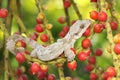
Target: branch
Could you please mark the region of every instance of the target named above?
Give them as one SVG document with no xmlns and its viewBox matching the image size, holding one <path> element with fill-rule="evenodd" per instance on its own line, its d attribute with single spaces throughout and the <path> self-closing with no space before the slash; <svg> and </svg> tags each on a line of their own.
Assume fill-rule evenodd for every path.
<svg viewBox="0 0 120 80">
<path fill-rule="evenodd" d="M 71 0 L 71 2 L 73 5 L 73 7 L 79 19 L 82 20 L 82 15 L 81 15 L 77 6 L 75 2 L 73 1 L 75 0 Z"/>
<path fill-rule="evenodd" d="M 27 31 L 25 26 L 20 17 L 16 14 L 14 14 L 14 16 L 21 29 L 23 33 L 25 33 L 28 37 L 29 35 L 29 33 Z"/>
<path fill-rule="evenodd" d="M 8 4 L 7 5 L 9 13 L 8 17 L 6 21 L 6 27 L 8 28 L 6 28 L 8 31 L 10 35 L 11 33 L 11 29 L 13 17 L 13 13 L 12 15 L 13 11 L 13 0 L 8 0 Z"/>
<path fill-rule="evenodd" d="M 8 69 L 10 67 L 8 66 L 8 58 L 9 58 L 9 53 L 8 53 L 8 50 L 6 48 L 4 48 L 4 67 L 5 67 L 5 74 L 4 74 L 4 78 L 5 80 L 9 80 L 9 75 L 8 75 L 8 72 L 9 72 Z M 0 27 L 4 34 L 4 40 L 6 44 L 6 43 L 9 36 L 9 33 L 7 31 L 4 24 L 3 24 L 3 22 L 0 20 Z M 5 46 L 6 47 L 6 46 Z"/>
<path fill-rule="evenodd" d="M 67 25 L 70 26 L 70 18 L 68 10 L 69 9 L 64 7 L 64 10 L 66 18 Z M 64 1 L 66 0 L 63 0 L 63 5 L 64 3 Z"/>
<path fill-rule="evenodd" d="M 107 3 L 110 4 L 110 9 L 109 10 L 113 20 L 117 21 L 118 24 L 120 24 L 120 16 L 118 12 L 116 11 L 115 7 L 116 1 L 114 0 L 106 0 Z M 120 32 L 118 28 L 117 32 L 119 33 Z"/>
<path fill-rule="evenodd" d="M 17 0 L 16 4 L 17 3 L 18 16 L 21 18 L 21 5 L 20 0 Z M 20 34 L 22 31 L 20 27 L 20 25 L 18 25 L 19 30 Z"/>
<path fill-rule="evenodd" d="M 45 15 L 44 16 L 44 12 L 42 6 L 40 2 L 40 0 L 34 0 L 36 1 L 36 5 L 40 14 L 43 14 L 44 18 L 43 17 L 43 22 L 45 26 L 45 30 L 46 32 L 50 37 L 50 42 L 51 44 L 55 41 L 54 40 L 53 36 L 50 30 L 46 28 L 48 27 L 47 26 L 48 22 L 46 21 L 48 21 Z"/>
<path fill-rule="evenodd" d="M 4 1 L 0 0 L 0 9 L 2 6 L 2 2 Z"/>
<path fill-rule="evenodd" d="M 63 69 L 62 67 L 58 67 L 58 71 L 60 79 L 61 80 L 65 80 Z"/>
<path fill-rule="evenodd" d="M 4 78 L 5 80 L 9 80 L 9 74 L 8 76 L 9 71 L 8 60 L 9 54 L 7 49 L 5 49 L 4 52 L 4 63 L 5 71 Z"/>
<path fill-rule="evenodd" d="M 111 54 L 113 58 L 113 65 L 114 65 L 117 72 L 117 78 L 119 78 L 120 76 L 120 71 L 119 66 L 120 64 L 116 54 L 115 53 L 113 49 L 114 49 L 115 44 L 114 44 L 112 31 L 110 27 L 109 23 L 108 21 L 106 25 L 107 33 L 107 37 L 109 41 L 111 50 Z"/>
</svg>

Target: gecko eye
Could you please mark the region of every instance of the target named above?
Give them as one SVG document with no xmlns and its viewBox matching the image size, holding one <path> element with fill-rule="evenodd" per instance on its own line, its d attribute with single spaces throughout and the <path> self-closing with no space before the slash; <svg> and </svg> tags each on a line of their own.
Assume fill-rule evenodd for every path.
<svg viewBox="0 0 120 80">
<path fill-rule="evenodd" d="M 84 24 L 83 24 L 78 27 L 80 27 L 78 31 L 76 31 L 75 35 L 78 35 L 84 27 Z"/>
<path fill-rule="evenodd" d="M 83 23 L 80 27 L 82 30 L 84 28 L 84 24 Z"/>
</svg>

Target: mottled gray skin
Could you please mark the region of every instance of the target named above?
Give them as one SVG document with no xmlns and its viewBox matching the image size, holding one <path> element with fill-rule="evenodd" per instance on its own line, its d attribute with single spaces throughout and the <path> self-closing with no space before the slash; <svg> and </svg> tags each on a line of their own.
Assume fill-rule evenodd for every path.
<svg viewBox="0 0 120 80">
<path fill-rule="evenodd" d="M 33 50 L 30 55 L 32 57 L 38 57 L 40 60 L 45 61 L 49 61 L 57 58 L 58 57 L 64 52 L 65 56 L 65 58 L 66 56 L 68 61 L 72 61 L 75 57 L 75 55 L 73 51 L 70 49 L 74 47 L 74 44 L 78 38 L 80 38 L 86 30 L 90 25 L 91 21 L 90 23 L 90 20 L 79 20 L 71 26 L 70 29 L 66 35 L 63 39 L 58 39 L 57 42 L 54 43 L 46 47 L 42 47 L 44 46 L 38 44 L 36 41 L 32 40 L 29 38 L 24 37 L 20 35 L 15 34 L 11 36 L 8 40 L 7 45 L 7 49 L 11 52 L 16 55 L 17 52 L 19 51 L 24 52 L 24 48 L 20 47 L 21 48 L 15 48 L 15 44 L 17 40 L 21 39 L 26 42 L 26 44 L 32 47 L 33 49 Z"/>
</svg>

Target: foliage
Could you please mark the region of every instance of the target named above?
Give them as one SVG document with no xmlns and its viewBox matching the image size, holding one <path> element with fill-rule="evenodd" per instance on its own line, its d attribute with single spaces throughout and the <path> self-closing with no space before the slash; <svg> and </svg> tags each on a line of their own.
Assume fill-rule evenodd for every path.
<svg viewBox="0 0 120 80">
<path fill-rule="evenodd" d="M 65 76 L 67 80 L 68 75 L 69 76 L 73 78 L 78 77 L 79 77 L 80 80 L 89 80 L 89 76 L 90 74 L 95 72 L 99 75 L 103 75 L 105 73 L 103 72 L 108 72 L 112 78 L 115 74 L 116 75 L 112 80 L 115 78 L 119 79 L 120 70 L 118 69 L 119 64 L 117 64 L 119 60 L 119 46 L 117 46 L 115 52 L 113 51 L 115 45 L 119 43 L 119 41 L 115 42 L 116 41 L 113 41 L 115 35 L 119 34 L 120 30 L 119 25 L 120 21 L 120 17 L 118 13 L 119 11 L 120 13 L 119 7 L 120 1 L 118 0 L 97 0 L 97 2 L 90 2 L 95 0 L 28 0 L 5 0 L 1 3 L 2 0 L 0 0 L 0 6 L 8 9 L 8 16 L 5 20 L 4 18 L 6 17 L 1 17 L 0 22 L 0 53 L 1 51 L 0 58 L 0 76 L 0 80 L 9 80 L 10 77 L 11 79 L 12 80 L 16 80 L 16 70 L 18 70 L 18 68 L 22 69 L 22 74 L 27 74 L 28 78 L 28 80 L 37 80 L 36 76 L 31 76 L 31 74 L 29 74 L 29 69 L 32 63 L 36 62 L 41 65 L 42 64 L 47 63 L 48 69 L 48 73 L 44 75 L 50 76 L 47 74 L 52 74 L 52 78 L 53 78 L 55 73 L 56 78 L 61 80 L 65 80 Z M 33 35 L 32 39 L 35 38 L 35 34 L 32 33 L 36 32 L 40 38 L 41 34 L 35 29 L 37 23 L 36 19 L 41 20 L 43 21 L 43 25 L 38 25 L 45 28 L 45 32 L 42 32 L 46 35 L 43 35 L 42 39 L 38 38 L 35 40 L 37 40 L 39 44 L 43 45 L 48 46 L 48 44 L 52 44 L 60 38 L 63 38 L 67 33 L 68 28 L 69 28 L 74 20 L 76 20 L 81 19 L 79 20 L 90 19 L 92 22 L 90 28 L 91 31 L 90 36 L 84 36 L 77 40 L 74 47 L 76 51 L 76 53 L 75 62 L 73 62 L 74 66 L 73 65 L 72 70 L 67 70 L 71 68 L 71 64 L 68 65 L 69 62 L 63 59 L 64 57 L 60 60 L 65 61 L 64 66 L 63 63 L 59 64 L 53 61 L 52 65 L 48 63 L 43 61 L 43 62 L 37 59 L 33 59 L 29 57 L 31 56 L 25 55 L 22 59 L 22 64 L 18 63 L 21 59 L 17 58 L 17 61 L 13 54 L 9 54 L 8 50 L 6 48 L 6 43 L 9 37 L 10 36 L 14 34 L 14 33 L 19 31 L 20 35 L 27 36 L 27 37 Z M 89 63 L 88 58 L 89 60 L 89 56 L 95 56 L 96 60 L 95 64 L 91 65 L 95 67 L 92 71 L 86 71 L 85 66 Z M 100 17 L 96 19 L 92 18 L 91 18 L 90 14 L 92 15 L 90 12 L 94 10 L 97 11 L 99 16 L 101 11 L 104 11 L 107 16 L 107 17 L 102 16 L 102 18 Z M 88 53 L 90 49 L 91 53 L 84 62 L 80 60 L 81 58 L 79 54 L 83 52 Z M 112 22 L 110 21 L 114 21 L 116 22 L 118 26 L 117 30 L 111 30 L 109 22 Z M 95 55 L 96 50 L 100 48 L 103 51 L 102 56 L 99 56 Z M 98 32 L 94 30 L 95 24 L 101 24 L 96 26 L 100 27 L 95 30 L 99 30 L 101 29 L 100 26 L 101 26 L 103 30 L 99 32 Z M 25 47 L 23 42 L 19 41 L 19 42 L 16 47 Z M 110 73 L 108 69 L 109 65 L 113 71 L 113 73 Z M 90 42 L 88 41 L 82 42 L 82 41 L 87 38 Z M 67 5 L 63 5 L 65 1 L 68 1 Z M 103 79 L 103 76 L 99 76 L 99 80 Z M 32 51 L 32 49 L 27 46 L 28 50 Z M 27 61 L 23 60 L 26 56 Z M 113 67 L 116 67 L 115 68 L 117 72 L 115 72 Z M 40 73 L 36 75 L 41 77 Z M 63 34 L 60 34 L 61 31 L 63 31 Z M 62 17 L 59 21 L 58 19 L 62 16 Z M 113 25 L 113 27 L 117 27 L 114 24 Z M 75 67 L 76 65 L 76 61 L 77 63 L 77 68 Z M 64 76 L 60 76 L 64 73 Z M 46 37 L 48 34 L 49 38 Z M 114 53 L 117 53 L 118 50 L 118 55 Z M 69 1 L 71 3 L 68 5 Z M 34 68 L 32 69 L 34 73 Z M 69 26 L 69 27 L 65 27 L 65 26 Z M 44 79 L 47 80 L 47 78 Z M 91 77 L 90 80 L 92 80 Z"/>
</svg>

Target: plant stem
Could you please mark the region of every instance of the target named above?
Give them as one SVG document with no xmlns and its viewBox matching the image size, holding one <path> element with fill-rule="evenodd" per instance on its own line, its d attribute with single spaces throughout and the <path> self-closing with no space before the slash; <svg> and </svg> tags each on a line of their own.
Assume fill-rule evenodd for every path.
<svg viewBox="0 0 120 80">
<path fill-rule="evenodd" d="M 63 67 L 58 67 L 58 71 L 60 79 L 61 80 L 65 80 L 63 69 Z"/>
<path fill-rule="evenodd" d="M 50 43 L 51 45 L 54 41 L 53 35 L 52 34 L 50 30 L 46 28 L 48 23 L 47 20 L 46 16 L 44 15 L 43 23 L 44 23 L 46 29 L 45 30 L 48 35 L 49 35 L 50 39 Z M 34 0 L 36 1 L 36 5 L 38 9 L 39 12 L 43 14 L 44 14 L 44 12 L 42 6 L 40 2 L 40 0 Z"/>
<path fill-rule="evenodd" d="M 4 48 L 4 67 L 5 67 L 5 73 L 4 73 L 4 78 L 5 80 L 9 80 L 9 75 L 8 75 L 8 72 L 9 72 L 8 69 L 9 69 L 9 66 L 8 66 L 8 58 L 9 58 L 9 53 L 8 50 L 6 48 Z M 4 40 L 6 44 L 6 42 L 9 36 L 9 33 L 7 31 L 4 24 L 3 24 L 3 22 L 0 20 L 0 27 L 4 34 Z M 5 46 L 6 47 L 6 46 Z"/>
<path fill-rule="evenodd" d="M 113 59 L 113 64 L 117 72 L 116 79 L 118 80 L 119 77 L 120 79 L 120 72 L 119 65 L 120 67 L 119 59 L 118 59 L 116 54 L 115 53 L 113 49 L 114 49 L 115 44 L 113 40 L 113 38 L 114 40 L 113 35 L 109 22 L 110 18 L 109 20 L 109 17 L 106 23 L 107 37 L 107 38 L 109 41 L 111 53 L 111 55 Z M 105 6 L 104 8 L 106 0 L 101 0 L 101 8 L 103 11 L 107 11 L 106 10 Z"/>
<path fill-rule="evenodd" d="M 9 13 L 8 17 L 6 21 L 6 26 L 9 33 L 10 35 L 11 33 L 11 29 L 13 17 L 12 11 L 13 13 L 13 2 L 12 1 L 14 0 L 8 0 L 8 5 L 7 3 Z"/>
<path fill-rule="evenodd" d="M 8 60 L 9 54 L 7 49 L 5 49 L 4 52 L 4 63 L 5 71 L 4 78 L 5 80 L 9 80 L 9 77 L 8 72 L 9 74 L 8 68 L 9 68 L 8 64 Z"/>
<path fill-rule="evenodd" d="M 20 7 L 19 5 L 20 5 L 20 1 L 17 0 L 17 1 L 16 0 L 11 0 L 11 4 L 13 8 L 12 12 L 13 16 L 16 19 L 17 22 L 19 27 L 18 27 L 20 31 L 20 32 L 25 33 L 27 36 L 29 36 L 29 33 L 27 31 L 26 27 L 25 26 L 22 20 L 21 20 L 21 18 L 20 18 L 20 13 L 19 13 L 20 11 L 18 11 Z M 15 7 L 15 6 L 17 6 Z M 19 3 L 19 4 L 18 3 Z M 18 4 L 18 5 L 17 5 Z M 19 7 L 18 6 L 19 6 Z"/>
<path fill-rule="evenodd" d="M 18 15 L 21 19 L 21 5 L 20 0 L 18 0 L 16 1 L 17 5 Z M 20 34 L 22 30 L 21 29 L 19 24 L 18 26 Z"/>
<path fill-rule="evenodd" d="M 112 17 L 119 23 L 120 23 L 120 16 L 116 10 L 115 7 L 116 1 L 114 0 L 106 0 L 107 3 L 110 4 L 110 9 L 109 9 Z"/>
<path fill-rule="evenodd" d="M 111 54 L 113 58 L 113 64 L 117 72 L 117 74 L 116 78 L 120 78 L 120 71 L 119 66 L 120 64 L 116 54 L 115 53 L 113 49 L 114 49 L 115 44 L 114 44 L 112 31 L 110 27 L 110 25 L 107 21 L 106 27 L 107 31 L 107 37 L 109 41 L 111 50 Z"/>
<path fill-rule="evenodd" d="M 23 33 L 25 33 L 28 37 L 29 35 L 29 33 L 27 31 L 25 26 L 20 17 L 16 14 L 14 14 L 14 16 L 21 29 Z"/>
<path fill-rule="evenodd" d="M 10 58 L 8 61 L 9 69 L 11 80 L 16 80 L 16 79 L 12 66 L 10 62 Z"/>
<path fill-rule="evenodd" d="M 119 25 L 120 23 L 120 16 L 118 12 L 116 11 L 115 7 L 116 1 L 114 0 L 106 0 L 106 2 L 110 5 L 110 9 L 109 9 L 112 19 L 113 20 L 115 20 Z M 116 32 L 120 33 L 118 32 L 120 32 L 118 28 Z"/>
<path fill-rule="evenodd" d="M 70 18 L 68 10 L 69 9 L 64 7 L 64 10 L 66 18 L 67 25 L 70 26 Z M 66 0 L 63 0 L 63 4 L 64 4 L 64 1 Z M 63 5 L 63 6 L 64 6 L 65 5 Z"/>
<path fill-rule="evenodd" d="M 2 2 L 4 1 L 0 0 L 0 9 L 2 6 Z"/>
<path fill-rule="evenodd" d="M 76 13 L 79 19 L 82 20 L 82 15 L 81 15 L 77 6 L 75 2 L 73 1 L 75 0 L 71 0 L 71 2 Z"/>
<path fill-rule="evenodd" d="M 30 62 L 38 62 L 40 64 L 53 64 L 62 63 L 66 61 L 66 58 L 62 57 L 58 57 L 57 59 L 49 61 L 41 61 L 40 59 L 32 58 L 28 55 L 25 55 L 26 59 Z"/>
</svg>

